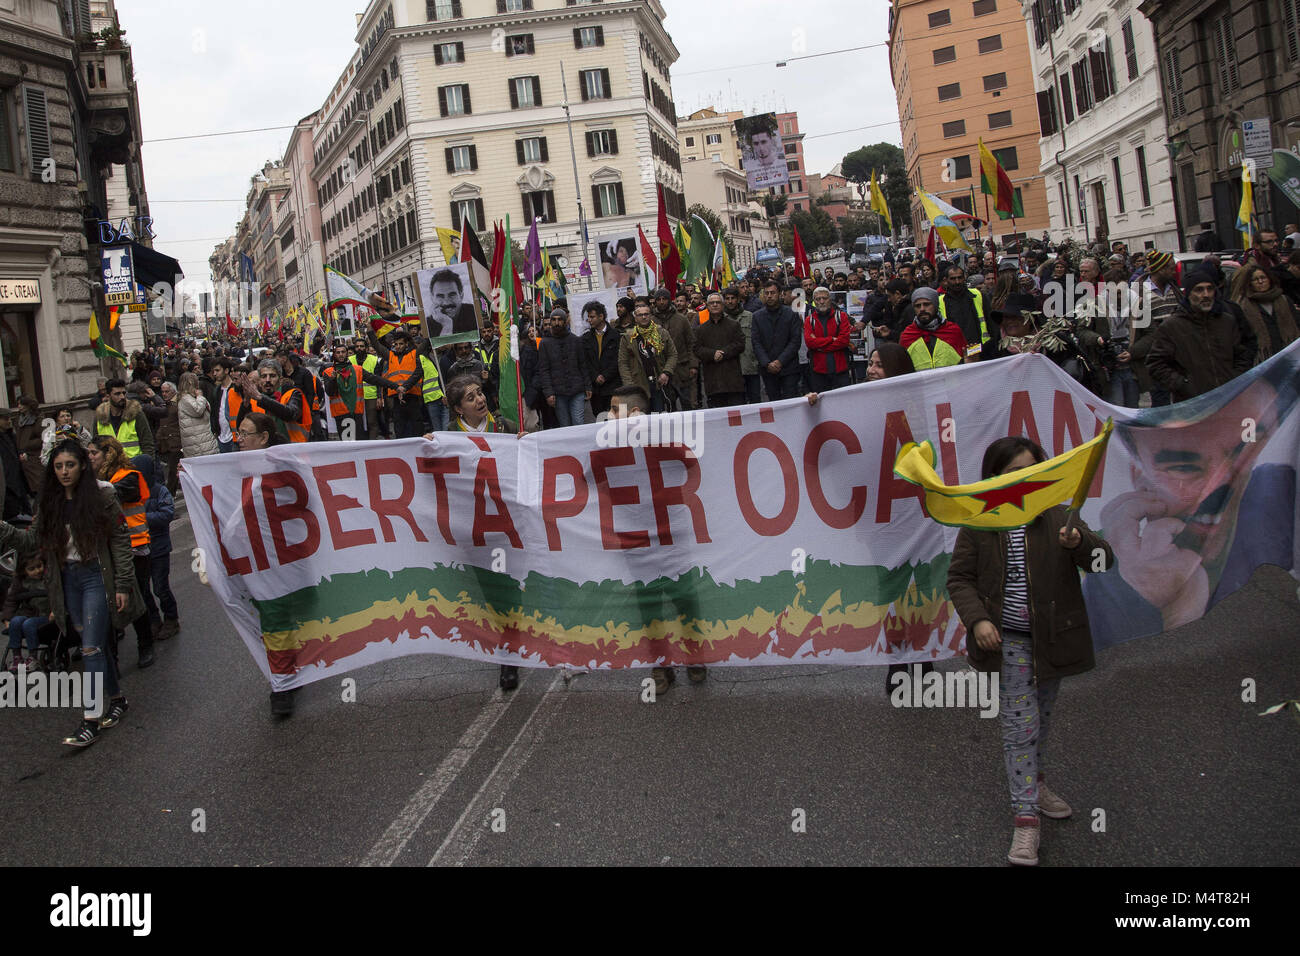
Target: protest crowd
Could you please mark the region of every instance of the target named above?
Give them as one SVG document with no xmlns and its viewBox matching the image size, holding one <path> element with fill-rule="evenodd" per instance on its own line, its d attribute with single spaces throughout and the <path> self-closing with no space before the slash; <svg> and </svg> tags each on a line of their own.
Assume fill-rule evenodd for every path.
<svg viewBox="0 0 1300 956">
<path fill-rule="evenodd" d="M 166 340 L 135 353 L 121 376 L 99 380 L 99 394 L 86 405 L 43 410 L 32 400 L 0 412 L 0 454 L 6 480 L 0 550 L 19 547 L 3 601 L 8 670 L 48 668 L 79 657 L 105 675 L 111 705 L 99 721 L 86 720 L 64 743 L 83 747 L 122 719 L 128 706 L 117 679 L 119 646 L 131 629 L 141 671 L 155 662 L 154 643 L 177 637 L 185 616 L 170 588 L 171 524 L 183 499 L 176 476 L 184 459 L 301 442 L 403 439 L 441 431 L 514 433 L 567 427 L 610 417 L 743 405 L 819 394 L 861 382 L 1039 351 L 1108 403 L 1131 407 L 1175 403 L 1209 391 L 1280 351 L 1300 336 L 1300 236 L 1291 224 L 1283 241 L 1267 230 L 1234 259 L 1211 252 L 1180 263 L 1169 252 L 1029 242 L 1001 255 L 990 241 L 976 254 L 904 262 L 893 253 L 845 271 L 757 267 L 730 284 L 676 286 L 618 300 L 613 315 L 599 301 L 588 304 L 576 335 L 565 297 L 518 306 L 520 422 L 500 414 L 501 346 L 491 321 L 476 341 L 438 347 L 411 326 L 384 320 L 354 336 L 317 334 L 305 350 L 267 333 L 216 334 L 200 342 Z M 1018 816 L 1068 815 L 1068 804 L 1049 791 L 1033 795 L 1013 786 Z M 978 615 L 971 568 L 983 546 L 963 538 L 959 612 Z M 1042 450 L 1021 445 L 1005 448 L 985 478 L 1042 458 Z M 988 617 L 973 623 L 980 654 L 992 647 Z M 667 693 L 676 675 L 667 666 L 652 671 L 657 693 Z M 294 691 L 272 694 L 273 713 L 292 713 Z M 1019 832 L 1012 862 L 1031 863 L 1034 849 Z M 82 640 L 58 638 L 65 610 Z M 517 668 L 501 667 L 500 687 L 517 686 Z M 1004 614 L 1026 613 L 1008 589 Z M 392 310 L 377 296 L 372 304 L 380 318 Z M 690 667 L 691 681 L 706 680 L 705 667 Z M 1027 623 L 1006 636 L 1028 641 Z"/>
</svg>

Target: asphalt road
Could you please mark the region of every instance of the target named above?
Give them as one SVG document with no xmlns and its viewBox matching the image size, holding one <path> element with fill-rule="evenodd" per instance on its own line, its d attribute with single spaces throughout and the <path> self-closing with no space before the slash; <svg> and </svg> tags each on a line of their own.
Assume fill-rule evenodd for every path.
<svg viewBox="0 0 1300 956">
<path fill-rule="evenodd" d="M 173 574 L 184 630 L 160 648 L 154 668 L 137 673 L 132 637 L 123 648 L 124 682 L 132 707 L 123 724 L 84 752 L 58 744 L 77 722 L 69 711 L 13 710 L 0 714 L 6 746 L 0 769 L 8 812 L 0 818 L 0 863 L 59 865 L 847 864 L 1004 865 L 1010 819 L 996 722 L 969 710 L 898 710 L 883 694 L 884 668 L 714 668 L 703 685 L 678 684 L 655 704 L 640 701 L 642 671 L 563 676 L 554 671 L 526 670 L 518 692 L 496 692 L 496 666 L 446 658 L 412 657 L 356 672 L 356 703 L 343 703 L 340 680 L 320 681 L 301 692 L 297 715 L 285 721 L 269 716 L 266 684 L 207 587 L 188 569 L 193 536 L 186 520 L 174 524 Z M 1264 569 L 1241 591 L 1193 625 L 1101 653 L 1096 671 L 1065 681 L 1046 757 L 1049 778 L 1077 810 L 1072 821 L 1044 821 L 1042 865 L 1293 865 L 1300 852 L 1300 725 L 1289 715 L 1258 717 L 1267 705 L 1300 696 L 1299 613 L 1295 581 L 1277 569 Z M 61 807 L 64 822 L 33 837 L 30 811 Z M 100 807 L 95 826 L 78 826 L 76 807 Z M 1257 681 L 1257 703 L 1241 701 L 1243 679 Z"/>
</svg>

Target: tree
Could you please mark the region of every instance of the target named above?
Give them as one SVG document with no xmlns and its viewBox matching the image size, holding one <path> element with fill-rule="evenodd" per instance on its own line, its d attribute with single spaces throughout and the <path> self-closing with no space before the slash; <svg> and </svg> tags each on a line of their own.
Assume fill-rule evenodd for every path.
<svg viewBox="0 0 1300 956">
<path fill-rule="evenodd" d="M 845 178 L 865 189 L 870 180 L 872 170 L 876 170 L 878 182 L 884 194 L 896 230 L 911 221 L 911 190 L 903 160 L 903 151 L 892 143 L 880 142 L 872 145 L 864 146 L 845 155 L 840 168 Z"/>
<path fill-rule="evenodd" d="M 816 249 L 834 244 L 838 236 L 838 230 L 834 222 L 824 209 L 816 208 L 810 211 L 799 210 L 792 213 L 790 220 L 792 225 L 797 228 L 806 250 L 810 252 Z"/>
<path fill-rule="evenodd" d="M 855 214 L 845 218 L 840 224 L 840 238 L 845 249 L 851 252 L 853 242 L 860 236 L 873 234 L 877 232 L 875 214 Z"/>
<path fill-rule="evenodd" d="M 788 195 L 767 193 L 763 198 L 763 203 L 768 219 L 772 220 L 783 215 L 788 205 Z"/>
</svg>

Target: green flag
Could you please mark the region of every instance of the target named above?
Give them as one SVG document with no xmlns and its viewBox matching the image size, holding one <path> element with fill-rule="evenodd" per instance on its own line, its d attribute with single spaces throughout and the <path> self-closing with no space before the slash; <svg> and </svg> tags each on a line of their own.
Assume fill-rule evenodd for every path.
<svg viewBox="0 0 1300 956">
<path fill-rule="evenodd" d="M 499 364 L 498 408 L 501 416 L 521 424 L 519 402 L 518 379 L 515 356 L 518 350 L 517 329 L 515 321 L 514 272 L 512 261 L 509 215 L 506 219 L 500 286 L 500 311 L 498 319 L 499 343 Z"/>
<path fill-rule="evenodd" d="M 1024 212 L 1021 193 L 1019 189 L 1013 191 L 1013 196 L 1012 211 L 1008 213 L 1002 210 L 996 210 L 996 213 L 1002 221 L 1010 218 L 1024 218 Z"/>
<path fill-rule="evenodd" d="M 677 247 L 680 260 L 684 268 L 689 259 L 689 253 L 690 243 L 689 236 L 685 233 L 681 220 L 679 220 L 674 231 L 674 241 Z"/>
<path fill-rule="evenodd" d="M 712 234 L 707 223 L 697 215 L 692 215 L 690 226 L 690 253 L 687 262 L 686 274 L 690 282 L 708 282 L 712 272 L 714 243 Z"/>
</svg>

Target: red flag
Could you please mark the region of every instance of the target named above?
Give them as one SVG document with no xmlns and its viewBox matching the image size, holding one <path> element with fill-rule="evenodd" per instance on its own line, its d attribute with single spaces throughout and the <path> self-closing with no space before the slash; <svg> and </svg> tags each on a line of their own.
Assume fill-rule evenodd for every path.
<svg viewBox="0 0 1300 956">
<path fill-rule="evenodd" d="M 504 235 L 499 222 L 493 224 L 494 244 L 493 255 L 489 270 L 490 283 L 493 289 L 499 288 L 501 283 L 501 275 L 503 270 L 504 248 Z"/>
<path fill-rule="evenodd" d="M 798 279 L 811 277 L 811 267 L 802 241 L 796 226 L 792 222 L 791 226 L 793 235 L 793 253 L 795 261 L 795 274 Z"/>
<path fill-rule="evenodd" d="M 228 313 L 226 316 L 226 331 L 227 335 L 234 336 L 238 336 L 238 329 Z"/>
<path fill-rule="evenodd" d="M 639 223 L 638 226 L 638 232 L 640 247 L 645 264 L 657 276 L 659 272 L 659 265 L 652 246 Z"/>
<path fill-rule="evenodd" d="M 932 226 L 928 231 L 926 247 L 925 253 L 925 257 L 937 271 L 937 265 L 935 244 L 936 238 L 936 229 Z"/>
<path fill-rule="evenodd" d="M 682 262 L 667 218 L 662 185 L 657 187 L 658 207 L 658 216 L 657 229 L 660 252 L 659 261 L 663 264 L 659 279 L 662 284 L 667 286 L 670 293 L 675 296 L 677 292 L 678 278 L 682 272 Z"/>
</svg>

